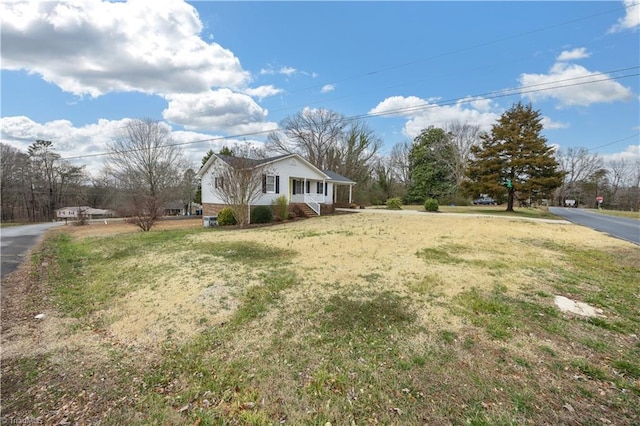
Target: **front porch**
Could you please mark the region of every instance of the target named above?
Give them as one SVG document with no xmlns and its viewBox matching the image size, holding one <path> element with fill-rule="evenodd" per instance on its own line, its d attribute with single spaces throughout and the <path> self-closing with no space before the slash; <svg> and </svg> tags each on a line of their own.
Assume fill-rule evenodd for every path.
<svg viewBox="0 0 640 426">
<path fill-rule="evenodd" d="M 349 186 L 349 203 L 351 203 L 352 197 L 352 187 L 355 183 L 350 181 L 341 183 L 333 180 L 316 180 L 312 179 L 291 177 L 289 180 L 289 187 L 290 189 L 289 200 L 291 204 L 305 204 L 317 215 L 321 215 L 323 210 L 322 206 L 332 206 L 336 201 L 336 186 L 340 185 L 345 186 Z"/>
</svg>

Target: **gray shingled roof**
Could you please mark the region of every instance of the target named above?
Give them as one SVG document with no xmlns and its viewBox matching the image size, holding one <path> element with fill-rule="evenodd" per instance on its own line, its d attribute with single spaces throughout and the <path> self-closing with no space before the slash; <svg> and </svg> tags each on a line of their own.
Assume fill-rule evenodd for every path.
<svg viewBox="0 0 640 426">
<path fill-rule="evenodd" d="M 233 167 L 239 162 L 250 165 L 251 167 L 255 167 L 259 165 L 275 161 L 288 156 L 292 154 L 287 154 L 261 159 L 255 159 L 245 158 L 230 156 L 226 155 L 216 154 L 216 156 L 228 164 Z"/>
<path fill-rule="evenodd" d="M 343 183 L 351 183 L 356 184 L 353 181 L 335 172 L 328 170 L 323 170 L 323 174 L 324 172 L 329 177 L 331 181 Z"/>
</svg>

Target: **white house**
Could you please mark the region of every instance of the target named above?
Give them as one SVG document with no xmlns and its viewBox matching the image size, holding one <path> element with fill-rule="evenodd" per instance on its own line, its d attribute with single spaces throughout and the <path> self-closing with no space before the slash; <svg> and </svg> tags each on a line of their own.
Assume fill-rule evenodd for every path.
<svg viewBox="0 0 640 426">
<path fill-rule="evenodd" d="M 352 187 L 356 183 L 334 172 L 321 170 L 297 154 L 288 154 L 259 160 L 250 160 L 255 167 L 265 171 L 263 175 L 262 193 L 253 205 L 271 205 L 278 197 L 285 195 L 290 205 L 299 205 L 305 212 L 311 210 L 314 214 L 319 215 L 323 212 L 332 211 L 336 198 L 336 186 L 349 186 L 349 203 L 351 203 Z M 218 186 L 223 184 L 220 171 L 225 167 L 233 167 L 235 157 L 217 154 L 213 154 L 198 172 L 197 177 L 201 179 L 203 215 L 216 215 L 226 205 L 217 190 Z"/>
<path fill-rule="evenodd" d="M 115 217 L 116 213 L 112 210 L 104 209 L 98 209 L 87 206 L 74 206 L 70 207 L 64 207 L 56 210 L 56 218 L 60 220 L 61 219 L 78 219 L 81 215 L 88 219 L 95 219 L 102 218 Z"/>
</svg>

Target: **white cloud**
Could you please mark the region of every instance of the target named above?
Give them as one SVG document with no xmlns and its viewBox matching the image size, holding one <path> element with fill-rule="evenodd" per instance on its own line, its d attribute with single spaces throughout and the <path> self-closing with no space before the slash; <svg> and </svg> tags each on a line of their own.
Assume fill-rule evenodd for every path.
<svg viewBox="0 0 640 426">
<path fill-rule="evenodd" d="M 183 126 L 188 130 L 222 130 L 228 133 L 239 134 L 271 130 L 278 126 L 274 123 L 265 121 L 268 111 L 257 104 L 247 95 L 235 93 L 228 89 L 221 89 L 198 94 L 181 94 L 167 95 L 168 107 L 162 113 L 164 119 L 172 123 Z"/>
<path fill-rule="evenodd" d="M 95 97 L 113 91 L 134 91 L 152 94 L 161 94 L 181 92 L 195 93 L 215 87 L 243 87 L 250 79 L 249 73 L 243 70 L 238 59 L 232 52 L 215 43 L 207 43 L 198 36 L 203 27 L 197 12 L 193 6 L 178 0 L 155 2 L 132 1 L 115 3 L 89 0 L 62 1 L 58 2 L 0 2 L 2 49 L 2 69 L 23 70 L 41 75 L 43 79 L 70 93 Z"/>
<path fill-rule="evenodd" d="M 260 101 L 266 97 L 273 96 L 284 92 L 284 90 L 277 88 L 272 85 L 265 85 L 255 88 L 249 88 L 244 90 L 244 93 L 252 97 L 258 98 Z"/>
<path fill-rule="evenodd" d="M 541 124 L 542 124 L 545 130 L 561 129 L 570 127 L 569 126 L 569 124 L 562 122 L 556 122 L 554 121 L 550 118 L 546 116 L 543 116 L 541 120 Z"/>
<path fill-rule="evenodd" d="M 637 0 L 624 0 L 624 5 L 626 9 L 626 13 L 624 17 L 618 19 L 618 22 L 609 29 L 609 33 L 620 32 L 629 29 L 633 30 L 640 26 L 640 7 Z"/>
<path fill-rule="evenodd" d="M 404 97 L 402 96 L 393 96 L 387 98 L 381 102 L 374 108 L 368 112 L 368 114 L 388 116 L 394 116 L 411 117 L 415 115 L 415 109 L 427 108 L 431 106 L 429 102 L 415 96 Z"/>
<path fill-rule="evenodd" d="M 181 145 L 185 155 L 193 164 L 196 172 L 201 165 L 202 158 L 210 149 L 217 153 L 225 146 L 232 149 L 236 146 L 241 145 L 248 142 L 257 148 L 264 147 L 264 143 L 259 141 L 248 138 L 238 139 L 225 137 L 218 135 L 209 135 L 191 131 L 174 131 L 171 138 L 177 143 Z"/>
<path fill-rule="evenodd" d="M 520 79 L 521 87 L 524 88 L 532 86 L 534 91 L 527 93 L 523 92 L 522 96 L 534 101 L 554 98 L 560 101 L 560 106 L 588 106 L 595 103 L 610 103 L 618 101 L 626 101 L 632 99 L 632 93 L 630 89 L 615 81 L 605 74 L 590 71 L 580 65 L 558 62 L 552 66 L 548 74 L 521 74 Z M 540 90 L 546 87 L 557 87 L 549 90 Z M 571 85 L 576 83 L 585 83 L 587 84 Z"/>
<path fill-rule="evenodd" d="M 279 73 L 285 75 L 289 76 L 294 74 L 298 71 L 295 68 L 291 67 L 282 67 L 279 71 Z"/>
<path fill-rule="evenodd" d="M 405 136 L 412 139 L 424 129 L 430 126 L 443 126 L 450 122 L 459 121 L 480 126 L 482 130 L 489 130 L 501 114 L 494 111 L 495 107 L 490 100 L 482 98 L 466 98 L 452 105 L 439 105 L 431 100 L 426 100 L 413 96 L 407 97 L 395 96 L 387 98 L 370 111 L 369 114 L 376 114 L 387 116 L 403 117 L 408 118 L 403 130 Z"/>
<path fill-rule="evenodd" d="M 591 55 L 586 48 L 582 47 L 583 48 L 574 48 L 576 49 L 561 52 L 561 53 L 557 58 L 558 61 L 568 61 L 586 58 L 590 57 Z"/>
<path fill-rule="evenodd" d="M 334 91 L 336 87 L 334 84 L 325 84 L 321 89 L 321 93 L 326 93 Z"/>
<path fill-rule="evenodd" d="M 37 139 L 50 140 L 53 144 L 54 150 L 64 158 L 68 158 L 75 165 L 87 165 L 86 169 L 93 175 L 98 175 L 104 164 L 106 156 L 95 156 L 95 154 L 107 153 L 109 144 L 122 130 L 130 119 L 114 120 L 108 120 L 102 119 L 97 122 L 78 127 L 68 120 L 59 120 L 43 123 L 38 123 L 25 116 L 1 117 L 1 141 L 26 153 L 28 147 Z M 212 135 L 190 131 L 175 131 L 170 134 L 174 142 L 184 144 L 182 148 L 186 157 L 197 169 L 201 163 L 202 158 L 208 150 L 213 149 L 217 153 L 224 145 L 233 146 L 243 141 L 236 139 L 228 139 L 221 136 Z M 165 127 L 170 128 L 168 124 L 164 123 Z M 251 141 L 256 145 L 260 142 Z"/>
<path fill-rule="evenodd" d="M 640 145 L 636 144 L 637 145 L 629 145 L 624 151 L 616 153 L 606 154 L 600 154 L 606 164 L 612 161 L 616 161 L 623 160 L 631 162 L 640 161 Z"/>
<path fill-rule="evenodd" d="M 290 76 L 295 74 L 298 72 L 296 68 L 288 66 L 283 66 L 278 69 L 273 68 L 270 64 L 267 68 L 264 68 L 260 70 L 260 74 L 263 75 L 283 75 Z"/>
<path fill-rule="evenodd" d="M 24 152 L 37 139 L 50 140 L 53 144 L 54 150 L 64 158 L 106 153 L 110 142 L 126 124 L 127 120 L 119 120 L 115 121 L 103 120 L 77 128 L 69 120 L 57 120 L 44 123 L 38 123 L 25 116 L 1 117 L 2 142 L 10 145 Z M 75 165 L 87 165 L 87 169 L 92 173 L 98 173 L 101 168 L 105 157 L 99 156 L 94 156 L 69 160 Z"/>
</svg>

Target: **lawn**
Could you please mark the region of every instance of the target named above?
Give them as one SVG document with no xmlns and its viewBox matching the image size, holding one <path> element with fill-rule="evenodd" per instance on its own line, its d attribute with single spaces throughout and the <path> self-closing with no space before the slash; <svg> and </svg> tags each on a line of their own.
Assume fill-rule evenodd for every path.
<svg viewBox="0 0 640 426">
<path fill-rule="evenodd" d="M 562 219 L 557 216 L 550 213 L 546 207 L 535 208 L 523 207 L 516 207 L 513 212 L 506 212 L 506 205 L 496 206 L 483 205 L 473 206 L 451 206 L 441 205 L 438 212 L 447 213 L 472 214 L 506 216 L 528 218 Z M 426 212 L 423 205 L 402 205 L 402 210 L 409 210 Z M 371 209 L 386 209 L 386 206 L 372 206 Z"/>
<path fill-rule="evenodd" d="M 602 209 L 589 209 L 589 211 L 596 213 L 607 215 L 627 218 L 640 219 L 640 212 L 628 211 L 622 211 Z"/>
<path fill-rule="evenodd" d="M 67 228 L 51 232 L 22 276 L 25 312 L 3 300 L 2 415 L 5 420 L 118 424 L 494 424 L 640 424 L 640 247 L 571 225 L 517 220 L 506 217 L 471 217 L 429 214 L 404 216 L 362 213 L 335 215 L 252 229 L 203 229 L 199 220 L 141 234 L 124 224 Z M 602 308 L 602 316 L 590 319 L 562 313 L 554 306 L 554 295 L 561 295 Z M 34 313 L 45 313 L 45 319 L 33 320 Z"/>
</svg>

